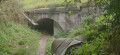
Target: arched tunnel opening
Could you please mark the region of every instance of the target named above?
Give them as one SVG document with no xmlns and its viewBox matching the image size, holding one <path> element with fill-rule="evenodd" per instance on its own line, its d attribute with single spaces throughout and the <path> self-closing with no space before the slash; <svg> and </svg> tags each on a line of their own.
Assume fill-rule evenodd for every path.
<svg viewBox="0 0 120 55">
<path fill-rule="evenodd" d="M 37 22 L 39 24 L 34 28 L 39 31 L 43 34 L 53 35 L 54 33 L 54 21 L 51 19 L 48 18 L 44 18 L 42 19 Z"/>
<path fill-rule="evenodd" d="M 38 25 L 34 25 L 30 22 L 29 21 L 28 26 L 32 27 L 31 28 L 40 32 L 43 34 L 51 35 L 51 36 L 59 32 L 63 32 L 63 30 L 59 24 L 55 21 L 49 18 L 43 18 L 39 20 L 38 19 L 38 23 L 37 21 Z"/>
</svg>

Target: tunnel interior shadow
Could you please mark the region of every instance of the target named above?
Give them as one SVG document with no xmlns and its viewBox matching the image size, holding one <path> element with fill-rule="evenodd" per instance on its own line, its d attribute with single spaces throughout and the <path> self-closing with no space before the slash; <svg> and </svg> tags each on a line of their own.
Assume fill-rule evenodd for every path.
<svg viewBox="0 0 120 55">
<path fill-rule="evenodd" d="M 39 25 L 37 26 L 36 27 L 37 30 L 39 31 L 43 34 L 53 35 L 54 33 L 54 25 L 53 27 L 54 21 L 51 19 L 45 18 L 43 19 L 42 19 L 37 22 Z"/>
<path fill-rule="evenodd" d="M 35 26 L 36 25 L 31 25 L 29 22 L 28 26 L 29 26 L 33 29 L 34 29 L 42 33 L 43 34 L 47 35 L 51 35 L 51 37 L 54 33 L 54 21 L 52 19 L 46 18 L 42 18 L 44 19 L 40 19 L 37 23 L 39 24 Z"/>
</svg>

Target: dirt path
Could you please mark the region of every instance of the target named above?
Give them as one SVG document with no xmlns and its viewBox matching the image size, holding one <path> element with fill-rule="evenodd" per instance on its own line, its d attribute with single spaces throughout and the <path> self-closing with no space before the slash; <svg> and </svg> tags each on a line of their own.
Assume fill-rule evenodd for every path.
<svg viewBox="0 0 120 55">
<path fill-rule="evenodd" d="M 37 55 L 44 55 L 45 53 L 46 42 L 49 36 L 50 35 L 44 35 L 41 39 L 39 43 L 39 46 L 37 51 Z"/>
</svg>

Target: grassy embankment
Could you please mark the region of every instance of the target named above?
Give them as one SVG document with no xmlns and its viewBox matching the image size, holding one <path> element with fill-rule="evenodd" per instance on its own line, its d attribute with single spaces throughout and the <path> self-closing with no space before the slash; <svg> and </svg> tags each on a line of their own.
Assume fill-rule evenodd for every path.
<svg viewBox="0 0 120 55">
<path fill-rule="evenodd" d="M 0 9 L 1 7 L 0 12 L 0 55 L 36 55 L 36 51 L 38 46 L 38 43 L 40 39 L 41 35 L 40 33 L 34 30 L 31 30 L 27 25 L 25 22 L 28 22 L 23 19 L 25 19 L 22 14 L 21 11 L 22 10 L 17 1 L 15 0 L 8 0 L 6 1 L 2 1 L 4 2 L 0 3 Z"/>
<path fill-rule="evenodd" d="M 38 42 L 40 38 L 41 34 L 39 32 L 32 30 L 27 26 L 23 26 L 20 24 L 15 24 L 14 22 L 10 22 L 6 23 L 0 21 L 0 55 L 35 55 L 37 47 L 38 47 Z"/>
<path fill-rule="evenodd" d="M 64 6 L 65 4 L 64 5 L 64 0 L 25 0 L 21 3 L 23 3 L 23 7 L 27 9 L 29 8 L 33 8 L 46 7 L 56 4 L 60 6 Z M 82 5 L 83 4 L 87 2 L 89 0 L 81 0 Z M 80 4 L 79 2 L 78 4 Z"/>
</svg>

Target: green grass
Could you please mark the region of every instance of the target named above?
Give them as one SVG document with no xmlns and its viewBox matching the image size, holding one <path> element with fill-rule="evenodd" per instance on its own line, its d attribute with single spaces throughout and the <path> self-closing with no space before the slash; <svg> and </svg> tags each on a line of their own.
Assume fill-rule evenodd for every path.
<svg viewBox="0 0 120 55">
<path fill-rule="evenodd" d="M 52 48 L 51 50 L 52 42 L 53 42 L 55 38 L 53 37 L 49 37 L 51 38 L 48 38 L 46 45 L 45 51 L 45 55 L 52 55 Z"/>
<path fill-rule="evenodd" d="M 36 50 L 38 45 L 39 39 L 40 41 L 41 34 L 39 32 L 32 30 L 27 26 L 24 26 L 20 24 L 16 24 L 13 22 L 7 22 L 1 21 L 0 24 L 0 55 L 35 55 Z"/>
<path fill-rule="evenodd" d="M 23 4 L 24 2 L 24 8 L 29 8 L 42 7 L 46 7 L 53 4 L 62 4 L 63 2 L 63 0 L 47 0 L 49 1 L 43 0 L 24 0 Z"/>
<path fill-rule="evenodd" d="M 64 5 L 64 0 L 47 0 L 49 1 L 43 0 L 24 0 L 22 1 L 23 5 L 23 8 L 30 8 L 43 7 L 47 7 L 54 4 L 57 4 L 61 6 L 62 5 Z M 81 0 L 82 3 L 85 3 L 89 0 Z"/>
</svg>

